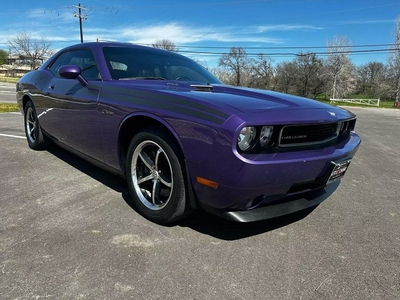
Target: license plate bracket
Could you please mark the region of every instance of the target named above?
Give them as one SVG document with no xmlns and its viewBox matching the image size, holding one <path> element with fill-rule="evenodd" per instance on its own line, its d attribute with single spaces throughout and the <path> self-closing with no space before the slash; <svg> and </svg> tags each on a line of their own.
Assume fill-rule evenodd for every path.
<svg viewBox="0 0 400 300">
<path fill-rule="evenodd" d="M 340 179 L 344 176 L 351 162 L 351 159 L 347 159 L 336 162 L 331 160 L 332 170 L 326 182 L 327 185 Z"/>
</svg>

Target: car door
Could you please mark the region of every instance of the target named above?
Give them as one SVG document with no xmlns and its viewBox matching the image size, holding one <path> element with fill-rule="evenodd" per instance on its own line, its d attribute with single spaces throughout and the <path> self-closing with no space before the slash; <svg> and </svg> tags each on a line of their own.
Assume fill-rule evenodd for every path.
<svg viewBox="0 0 400 300">
<path fill-rule="evenodd" d="M 46 110 L 40 119 L 42 127 L 52 136 L 64 144 L 72 148 L 103 162 L 103 158 L 99 130 L 99 125 L 97 120 L 98 110 L 97 112 L 98 97 L 101 85 L 101 80 L 96 61 L 91 51 L 87 49 L 68 51 L 62 54 L 50 65 L 48 70 L 54 75 L 42 92 L 46 98 Z M 89 86 L 84 86 L 76 79 L 65 79 L 60 77 L 58 73 L 59 68 L 64 65 L 77 65 L 81 68 L 83 77 L 89 82 Z"/>
</svg>

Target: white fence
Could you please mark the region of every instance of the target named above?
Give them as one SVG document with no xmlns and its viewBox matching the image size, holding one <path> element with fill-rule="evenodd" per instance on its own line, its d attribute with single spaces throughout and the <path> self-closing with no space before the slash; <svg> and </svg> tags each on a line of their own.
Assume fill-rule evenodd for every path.
<svg viewBox="0 0 400 300">
<path fill-rule="evenodd" d="M 380 98 L 376 99 L 330 99 L 330 103 L 339 102 L 346 102 L 360 104 L 375 106 L 377 106 L 379 107 L 380 102 Z"/>
</svg>

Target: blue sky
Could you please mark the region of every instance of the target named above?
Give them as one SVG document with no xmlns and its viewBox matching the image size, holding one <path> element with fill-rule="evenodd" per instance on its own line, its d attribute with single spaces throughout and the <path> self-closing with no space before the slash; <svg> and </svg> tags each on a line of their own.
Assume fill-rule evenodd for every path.
<svg viewBox="0 0 400 300">
<path fill-rule="evenodd" d="M 393 44 L 395 21 L 400 12 L 400 0 L 214 0 L 193 1 L 189 0 L 149 0 L 109 1 L 81 0 L 81 5 L 85 7 L 82 13 L 88 17 L 83 22 L 84 41 L 106 40 L 150 44 L 159 39 L 170 39 L 186 55 L 204 62 L 210 67 L 216 66 L 221 53 L 228 52 L 230 47 L 244 47 L 250 57 L 261 52 L 272 57 L 276 63 L 285 60 L 293 61 L 293 53 L 306 52 L 325 52 L 326 42 L 337 36 L 346 36 L 354 46 L 353 50 L 375 50 L 389 48 L 375 45 Z M 80 42 L 79 19 L 73 16 L 79 1 L 42 1 L 20 0 L 2 2 L 0 13 L 0 49 L 8 50 L 7 39 L 25 31 L 35 37 L 45 37 L 55 50 Z M 361 53 L 351 55 L 352 61 L 357 65 L 375 61 L 386 62 L 387 53 L 383 52 Z"/>
</svg>

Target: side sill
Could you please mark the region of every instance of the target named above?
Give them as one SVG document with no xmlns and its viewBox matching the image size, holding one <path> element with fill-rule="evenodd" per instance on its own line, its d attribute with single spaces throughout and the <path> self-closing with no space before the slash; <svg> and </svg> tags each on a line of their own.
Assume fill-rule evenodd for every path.
<svg viewBox="0 0 400 300">
<path fill-rule="evenodd" d="M 56 139 L 49 135 L 45 133 L 46 137 L 46 138 L 50 139 L 51 142 L 70 153 L 83 159 L 96 167 L 100 168 L 108 172 L 121 177 L 126 180 L 126 177 L 124 173 L 120 170 L 113 168 L 106 164 L 83 153 L 68 146 Z"/>
</svg>

